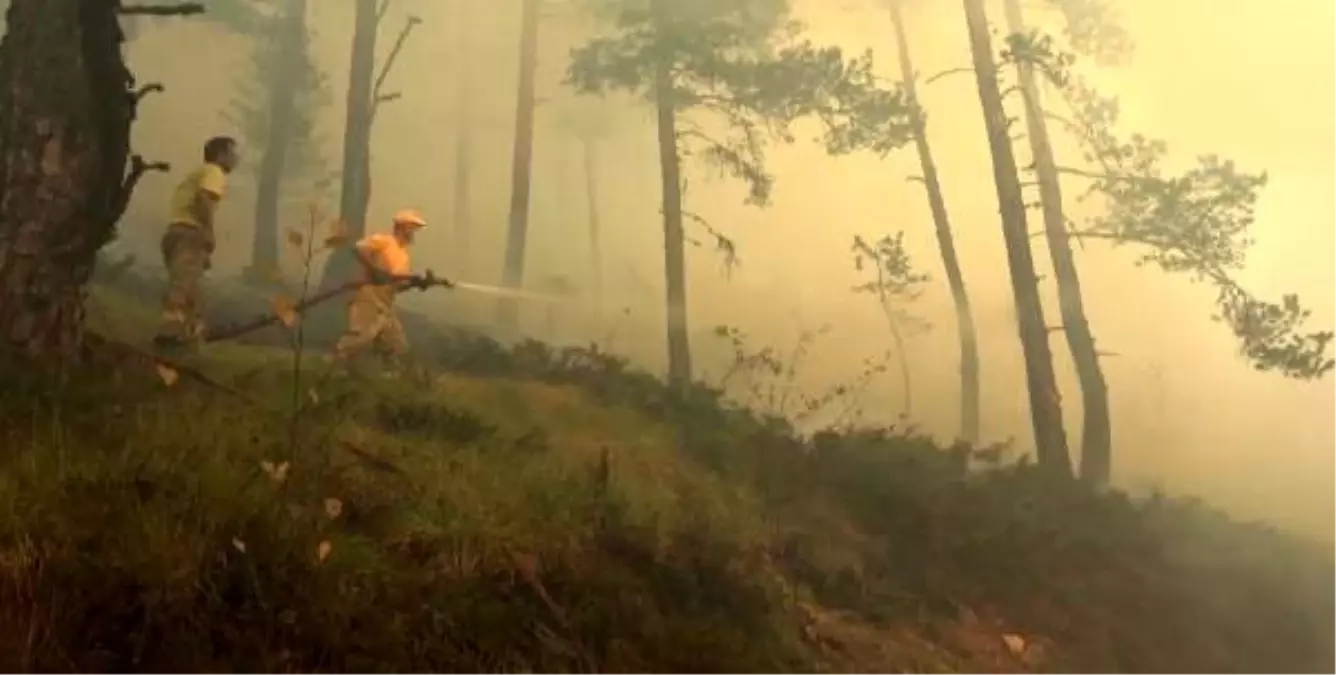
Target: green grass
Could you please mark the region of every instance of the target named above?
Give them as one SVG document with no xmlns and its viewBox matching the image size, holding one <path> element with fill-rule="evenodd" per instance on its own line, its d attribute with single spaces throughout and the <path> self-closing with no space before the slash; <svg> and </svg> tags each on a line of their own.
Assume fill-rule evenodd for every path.
<svg viewBox="0 0 1336 675">
<path fill-rule="evenodd" d="M 389 385 L 369 391 L 326 386 L 329 402 L 313 407 L 296 450 L 290 447 L 280 418 L 178 383 L 169 394 L 150 391 L 162 382 L 122 380 L 108 398 L 121 403 L 96 407 L 89 401 L 58 401 L 33 415 L 0 481 L 1 540 L 11 552 L 2 566 L 9 608 L 41 607 L 53 613 L 4 617 L 9 637 L 36 631 L 30 643 L 0 649 L 16 668 L 49 670 L 207 669 L 222 670 L 576 669 L 596 658 L 609 667 L 781 667 L 784 651 L 755 651 L 780 637 L 776 627 L 740 621 L 764 615 L 768 589 L 753 586 L 735 563 L 760 560 L 766 533 L 755 503 L 744 491 L 721 489 L 718 478 L 675 461 L 670 432 L 631 411 L 593 407 L 568 387 L 515 383 L 490 388 L 475 379 L 450 377 L 432 391 Z M 542 567 L 531 586 L 516 576 L 517 560 L 532 558 Z M 618 643 L 587 642 L 591 626 L 616 626 Z M 603 449 L 613 447 L 608 478 L 602 479 Z M 265 471 L 265 464 L 288 467 L 281 482 Z M 667 602 L 684 615 L 663 623 Z M 324 509 L 328 498 L 342 505 L 334 519 Z M 537 587 L 561 599 L 547 608 Z M 317 558 L 322 540 L 332 551 L 322 563 Z M 447 414 L 470 423 L 438 424 Z M 709 543 L 710 551 L 695 550 L 696 538 Z M 9 400 L 10 421 L 22 404 Z"/>
<path fill-rule="evenodd" d="M 53 393 L 40 383 L 6 389 L 4 426 L 27 418 L 22 430 L 8 438 L 0 498 L 4 615 L 0 665 L 21 669 L 131 670 L 509 670 L 782 668 L 795 668 L 801 655 L 783 617 L 770 617 L 775 588 L 758 582 L 753 568 L 763 561 L 767 530 L 755 498 L 702 468 L 678 462 L 673 430 L 633 409 L 598 405 L 575 386 L 446 375 L 427 388 L 413 383 L 333 380 L 314 370 L 295 446 L 288 429 L 290 354 L 277 350 L 223 348 L 191 361 L 255 400 L 244 402 L 180 380 L 170 387 L 148 368 L 104 369 Z M 288 467 L 282 482 L 267 474 L 264 464 Z M 324 510 L 329 498 L 342 505 L 335 519 Z M 115 310 L 113 315 L 134 326 L 135 314 Z M 539 572 L 526 581 L 526 561 L 536 561 Z M 320 542 L 329 542 L 329 555 L 319 561 Z"/>
<path fill-rule="evenodd" d="M 478 338 L 419 346 L 435 375 L 428 381 L 365 381 L 327 375 L 313 354 L 296 394 L 305 409 L 292 425 L 291 355 L 281 350 L 219 345 L 191 362 L 246 400 L 181 378 L 170 387 L 143 363 L 108 361 L 57 387 L 9 364 L 0 412 L 0 669 L 24 671 L 607 671 L 718 672 L 832 669 L 884 672 L 1008 671 L 1329 671 L 1332 667 L 1332 556 L 1262 528 L 1235 523 L 1199 504 L 1099 496 L 1047 481 L 1024 466 L 976 456 L 966 473 L 963 453 L 941 451 L 924 438 L 881 432 L 827 434 L 811 442 L 796 440 L 783 424 L 724 407 L 711 391 L 677 393 L 597 352 L 524 344 L 510 351 Z M 153 314 L 132 300 L 103 292 L 100 329 L 139 343 Z M 1024 651 L 1007 649 L 1005 634 L 1024 637 Z"/>
</svg>

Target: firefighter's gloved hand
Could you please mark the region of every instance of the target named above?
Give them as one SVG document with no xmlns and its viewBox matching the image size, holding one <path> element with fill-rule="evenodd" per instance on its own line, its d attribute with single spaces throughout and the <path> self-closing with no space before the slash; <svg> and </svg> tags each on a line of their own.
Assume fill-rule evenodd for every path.
<svg viewBox="0 0 1336 675">
<path fill-rule="evenodd" d="M 441 286 L 447 288 L 452 288 L 455 284 L 447 278 L 442 276 L 437 276 L 433 270 L 427 269 L 419 278 L 422 283 L 426 286 Z"/>
</svg>

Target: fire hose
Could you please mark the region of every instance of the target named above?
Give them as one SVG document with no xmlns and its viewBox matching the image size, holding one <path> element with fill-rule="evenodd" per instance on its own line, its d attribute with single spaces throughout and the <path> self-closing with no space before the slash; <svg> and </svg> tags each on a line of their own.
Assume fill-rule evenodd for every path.
<svg viewBox="0 0 1336 675">
<path fill-rule="evenodd" d="M 221 326 L 207 331 L 203 341 L 209 343 L 231 339 L 281 322 L 285 313 L 275 311 L 241 323 Z M 315 306 L 368 285 L 380 285 L 368 280 L 356 280 L 326 289 L 308 297 L 295 304 L 290 310 L 293 314 L 302 315 Z M 456 285 L 448 279 L 435 276 L 431 270 L 427 270 L 423 275 L 391 276 L 388 283 L 398 290 L 424 290 L 434 287 L 452 288 Z"/>
<path fill-rule="evenodd" d="M 315 306 L 368 285 L 380 285 L 373 281 L 357 280 L 323 290 L 300 301 L 282 313 L 275 311 L 241 323 L 225 325 L 208 330 L 202 340 L 207 343 L 228 340 L 285 321 L 284 316 L 290 313 L 300 316 Z M 398 290 L 424 290 L 435 287 L 476 292 L 496 296 L 550 303 L 559 302 L 560 298 L 508 288 L 467 282 L 459 282 L 436 276 L 430 269 L 419 275 L 390 276 L 388 283 Z"/>
</svg>

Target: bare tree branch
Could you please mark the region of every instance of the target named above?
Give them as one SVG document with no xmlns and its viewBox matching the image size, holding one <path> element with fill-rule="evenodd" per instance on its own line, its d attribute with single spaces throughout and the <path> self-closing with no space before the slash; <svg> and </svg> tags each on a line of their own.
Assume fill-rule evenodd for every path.
<svg viewBox="0 0 1336 675">
<path fill-rule="evenodd" d="M 960 68 L 954 68 L 939 72 L 931 76 L 924 80 L 924 84 L 927 85 L 931 84 L 947 76 L 955 74 L 970 73 L 974 72 L 973 68 L 967 67 Z"/>
<path fill-rule="evenodd" d="M 132 102 L 136 107 L 147 95 L 154 93 L 161 93 L 165 91 L 164 86 L 160 83 L 149 83 L 131 92 Z"/>
<path fill-rule="evenodd" d="M 141 178 L 150 171 L 165 172 L 170 171 L 170 164 L 163 162 L 146 162 L 141 155 L 132 155 L 130 163 L 130 169 L 121 186 L 111 213 L 113 223 L 120 220 L 127 208 L 131 197 Z"/>
<path fill-rule="evenodd" d="M 741 265 L 738 257 L 735 242 L 730 238 L 723 234 L 701 215 L 687 210 L 683 210 L 683 217 L 695 223 L 704 229 L 715 240 L 716 248 L 723 256 L 723 265 L 726 278 L 730 278 L 733 271 Z M 694 240 L 690 240 L 695 246 L 701 246 L 701 242 Z"/>
<path fill-rule="evenodd" d="M 390 53 L 387 57 L 374 83 L 372 93 L 372 103 L 370 116 L 374 120 L 380 103 L 390 101 L 399 98 L 399 93 L 387 94 L 382 94 L 383 86 L 408 36 L 414 27 L 423 21 L 418 17 L 413 15 L 408 17 L 406 24 L 398 35 Z M 381 7 L 383 11 L 389 0 L 385 0 Z"/>
<path fill-rule="evenodd" d="M 189 2 L 185 3 L 166 5 L 130 5 L 120 7 L 117 11 L 120 15 L 161 16 L 181 16 L 198 14 L 206 12 L 203 3 Z"/>
</svg>

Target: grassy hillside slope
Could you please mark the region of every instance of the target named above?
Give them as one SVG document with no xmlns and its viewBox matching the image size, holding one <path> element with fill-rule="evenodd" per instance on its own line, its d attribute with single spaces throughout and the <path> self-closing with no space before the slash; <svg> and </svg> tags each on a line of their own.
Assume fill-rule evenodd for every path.
<svg viewBox="0 0 1336 675">
<path fill-rule="evenodd" d="M 101 347 L 95 364 L 58 387 L 7 363 L 0 413 L 0 666 L 10 671 L 626 671 L 703 672 L 816 670 L 890 672 L 988 671 L 1331 672 L 1333 666 L 1332 554 L 1226 518 L 1200 504 L 1091 495 L 1074 486 L 1050 484 L 1026 466 L 888 431 L 834 432 L 800 441 L 781 423 L 725 407 L 706 389 L 677 395 L 613 358 L 588 350 L 554 351 L 534 342 L 508 350 L 482 338 L 442 337 L 417 347 L 433 375 L 408 381 L 351 379 L 323 372 L 319 357 L 308 355 L 295 385 L 292 352 L 256 346 L 213 347 L 186 368 L 161 371 L 123 348 Z M 136 342 L 152 311 L 103 292 L 102 332 Z"/>
</svg>

